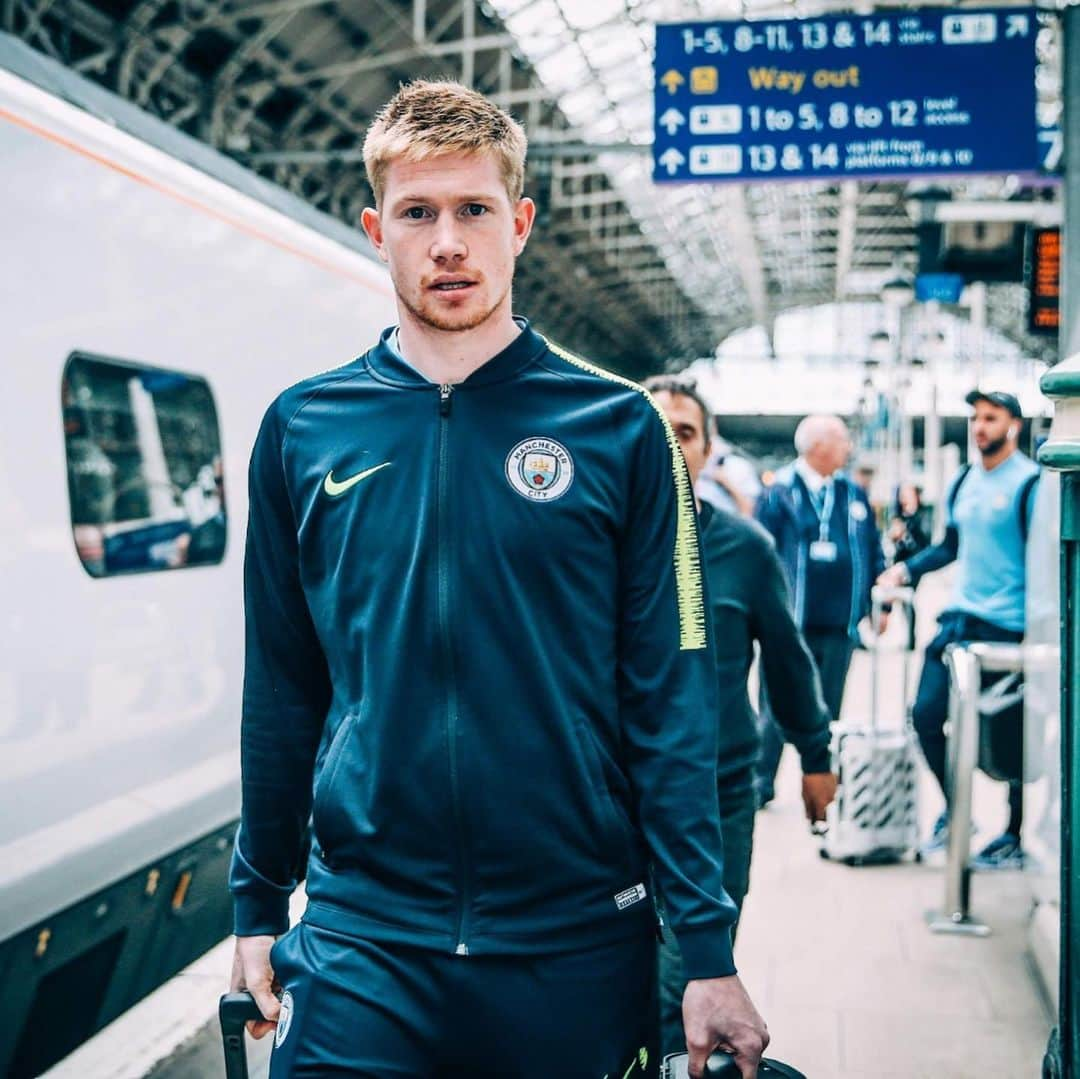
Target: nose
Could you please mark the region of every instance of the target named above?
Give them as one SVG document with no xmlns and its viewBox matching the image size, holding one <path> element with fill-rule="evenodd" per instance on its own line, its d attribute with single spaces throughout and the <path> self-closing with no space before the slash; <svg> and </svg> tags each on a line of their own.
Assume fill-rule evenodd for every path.
<svg viewBox="0 0 1080 1079">
<path fill-rule="evenodd" d="M 454 215 L 439 215 L 429 254 L 433 261 L 440 263 L 463 260 L 468 255 L 468 249 L 461 232 L 459 223 Z"/>
</svg>

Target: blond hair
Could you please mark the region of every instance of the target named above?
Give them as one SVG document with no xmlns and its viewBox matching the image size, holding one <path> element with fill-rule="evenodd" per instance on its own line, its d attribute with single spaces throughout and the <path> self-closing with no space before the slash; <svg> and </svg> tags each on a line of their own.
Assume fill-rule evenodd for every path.
<svg viewBox="0 0 1080 1079">
<path fill-rule="evenodd" d="M 381 204 L 387 167 L 395 160 L 416 162 L 451 153 L 490 153 L 495 157 L 511 202 L 515 203 L 522 197 L 527 140 L 521 125 L 478 92 L 456 82 L 418 80 L 405 85 L 379 110 L 366 135 L 363 146 L 364 163 L 377 205 Z"/>
</svg>

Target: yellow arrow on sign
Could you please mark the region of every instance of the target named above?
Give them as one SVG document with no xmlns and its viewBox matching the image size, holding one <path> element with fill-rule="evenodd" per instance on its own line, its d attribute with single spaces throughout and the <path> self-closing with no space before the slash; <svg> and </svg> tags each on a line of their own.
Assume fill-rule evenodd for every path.
<svg viewBox="0 0 1080 1079">
<path fill-rule="evenodd" d="M 679 86 L 685 82 L 685 78 L 675 69 L 670 69 L 661 77 L 660 81 L 668 90 L 670 94 L 675 94 Z"/>
</svg>

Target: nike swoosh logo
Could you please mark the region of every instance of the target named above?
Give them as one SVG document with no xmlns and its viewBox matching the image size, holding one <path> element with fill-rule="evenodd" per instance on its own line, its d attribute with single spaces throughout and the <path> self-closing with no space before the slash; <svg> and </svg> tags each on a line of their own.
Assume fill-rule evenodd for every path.
<svg viewBox="0 0 1080 1079">
<path fill-rule="evenodd" d="M 327 495 L 334 498 L 342 495 L 365 479 L 384 468 L 388 467 L 393 462 L 386 462 L 360 472 L 339 483 L 333 479 L 333 472 L 328 472 L 324 481 L 324 490 Z"/>
</svg>

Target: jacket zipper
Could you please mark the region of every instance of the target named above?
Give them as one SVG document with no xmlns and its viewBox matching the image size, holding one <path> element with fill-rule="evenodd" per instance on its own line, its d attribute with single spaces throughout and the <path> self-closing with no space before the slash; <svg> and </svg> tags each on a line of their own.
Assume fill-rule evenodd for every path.
<svg viewBox="0 0 1080 1079">
<path fill-rule="evenodd" d="M 459 722 L 457 686 L 450 629 L 450 575 L 448 563 L 448 534 L 447 492 L 449 469 L 447 445 L 453 386 L 444 383 L 439 386 L 439 442 L 437 504 L 438 514 L 438 620 L 444 655 L 446 682 L 446 726 L 449 760 L 449 775 L 454 821 L 456 830 L 459 877 L 459 906 L 454 954 L 468 956 L 468 912 L 470 904 L 470 885 L 465 821 L 461 795 L 457 739 Z"/>
</svg>

